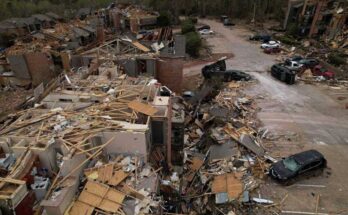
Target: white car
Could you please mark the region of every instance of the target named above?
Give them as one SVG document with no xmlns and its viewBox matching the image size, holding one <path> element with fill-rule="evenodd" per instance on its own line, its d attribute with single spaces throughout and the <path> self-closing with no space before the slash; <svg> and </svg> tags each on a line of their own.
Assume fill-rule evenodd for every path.
<svg viewBox="0 0 348 215">
<path fill-rule="evenodd" d="M 204 30 L 200 30 L 199 33 L 202 35 L 210 35 L 214 34 L 214 31 L 207 29 L 202 29 Z"/>
<path fill-rule="evenodd" d="M 288 68 L 293 71 L 298 71 L 302 68 L 303 64 L 297 63 L 299 62 L 293 61 L 288 60 L 286 61 L 285 61 L 284 65 Z"/>
<path fill-rule="evenodd" d="M 278 41 L 270 41 L 267 43 L 263 43 L 261 46 L 262 49 L 271 48 L 279 48 L 280 46 L 280 42 Z"/>
</svg>

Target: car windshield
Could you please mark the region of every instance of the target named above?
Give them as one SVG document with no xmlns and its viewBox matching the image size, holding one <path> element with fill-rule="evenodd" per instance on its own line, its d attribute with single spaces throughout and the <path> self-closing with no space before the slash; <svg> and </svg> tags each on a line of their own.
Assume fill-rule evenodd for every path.
<svg viewBox="0 0 348 215">
<path fill-rule="evenodd" d="M 288 169 L 293 172 L 297 171 L 300 167 L 300 166 L 296 161 L 296 160 L 290 157 L 283 160 L 283 162 L 284 166 Z"/>
</svg>

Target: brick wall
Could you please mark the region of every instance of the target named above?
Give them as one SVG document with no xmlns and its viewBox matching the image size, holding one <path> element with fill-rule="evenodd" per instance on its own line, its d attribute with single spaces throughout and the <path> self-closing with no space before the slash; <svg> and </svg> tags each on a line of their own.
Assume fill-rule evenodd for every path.
<svg viewBox="0 0 348 215">
<path fill-rule="evenodd" d="M 168 87 L 173 91 L 177 93 L 181 93 L 182 89 L 183 77 L 183 60 L 180 58 L 161 58 L 161 60 L 157 61 L 156 79 L 163 85 L 164 85 Z"/>
</svg>

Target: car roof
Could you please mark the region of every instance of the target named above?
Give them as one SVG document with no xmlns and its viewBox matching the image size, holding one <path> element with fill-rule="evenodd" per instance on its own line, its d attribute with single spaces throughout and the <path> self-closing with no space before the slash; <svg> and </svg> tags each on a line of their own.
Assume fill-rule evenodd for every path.
<svg viewBox="0 0 348 215">
<path fill-rule="evenodd" d="M 305 165 L 315 161 L 323 159 L 324 157 L 321 153 L 315 150 L 309 150 L 290 156 L 293 158 L 299 163 L 303 165 Z"/>
</svg>

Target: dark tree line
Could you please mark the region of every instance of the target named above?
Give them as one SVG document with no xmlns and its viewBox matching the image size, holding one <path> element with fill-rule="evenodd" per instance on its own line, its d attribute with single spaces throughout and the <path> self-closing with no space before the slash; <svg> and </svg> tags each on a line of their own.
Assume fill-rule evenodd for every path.
<svg viewBox="0 0 348 215">
<path fill-rule="evenodd" d="M 160 12 L 169 12 L 172 16 L 176 22 L 179 15 L 213 16 L 226 15 L 230 16 L 232 18 L 253 19 L 254 15 L 257 21 L 262 21 L 268 19 L 268 18 L 283 19 L 285 9 L 287 5 L 287 0 L 0 0 L 0 20 L 11 17 L 24 17 L 29 16 L 35 13 L 42 13 L 50 11 L 53 11 L 62 15 L 69 10 L 84 7 L 90 7 L 95 8 L 107 5 L 112 2 L 124 2 L 142 4 Z"/>
<path fill-rule="evenodd" d="M 167 10 L 176 15 L 187 15 L 210 16 L 228 15 L 232 18 L 251 19 L 255 16 L 255 20 L 260 21 L 270 18 L 282 20 L 284 16 L 284 12 L 287 6 L 287 0 L 141 0 L 145 5 L 159 11 Z"/>
<path fill-rule="evenodd" d="M 72 10 L 75 10 L 82 7 L 89 7 L 96 8 L 100 7 L 105 6 L 111 2 L 115 2 L 112 0 L 0 0 L 0 20 L 13 17 L 27 17 L 33 14 L 38 13 L 45 13 L 51 11 L 57 13 L 61 15 L 67 15 L 66 13 Z"/>
</svg>

